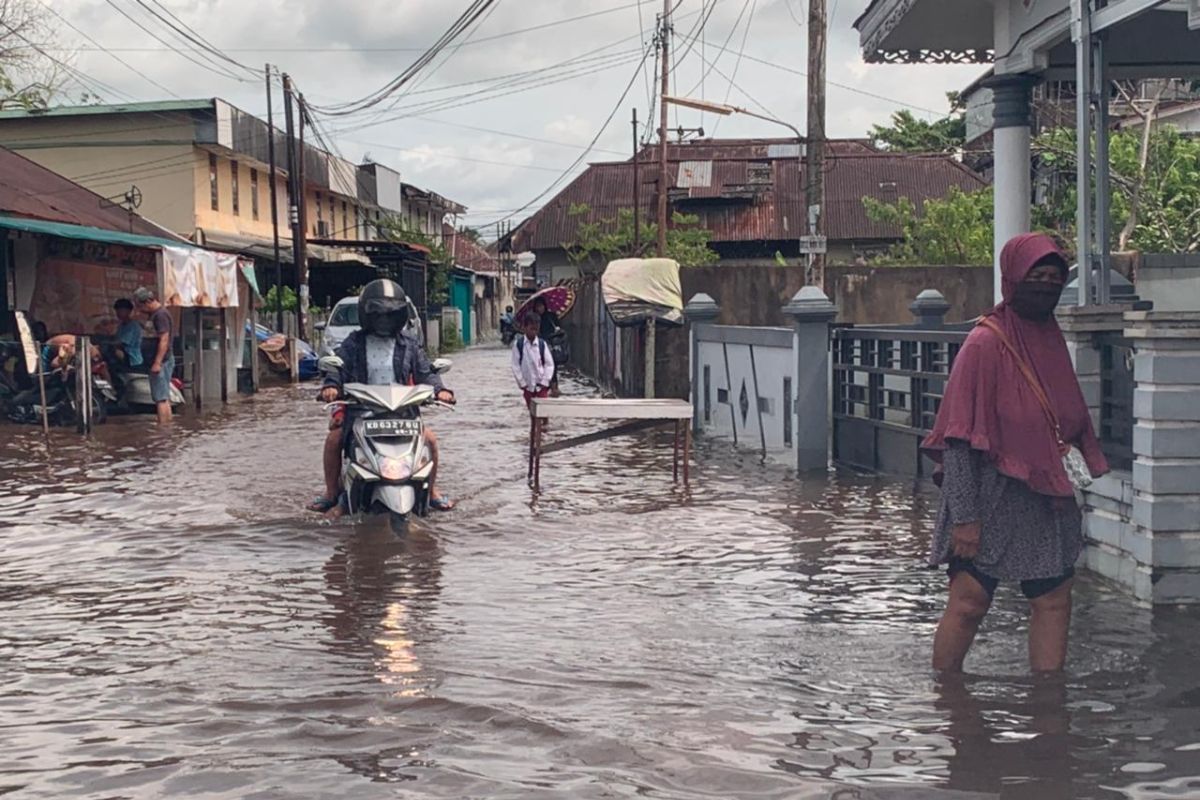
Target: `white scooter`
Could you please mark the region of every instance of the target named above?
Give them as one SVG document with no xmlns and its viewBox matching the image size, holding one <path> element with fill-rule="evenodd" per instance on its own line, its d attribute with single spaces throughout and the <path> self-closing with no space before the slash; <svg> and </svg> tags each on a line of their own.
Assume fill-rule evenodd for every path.
<svg viewBox="0 0 1200 800">
<path fill-rule="evenodd" d="M 343 456 L 341 485 L 347 504 L 347 512 L 353 514 L 387 514 L 392 531 L 404 534 L 410 515 L 427 516 L 429 509 L 431 480 L 434 467 L 433 455 L 424 435 L 424 423 L 419 409 L 430 406 L 452 407 L 436 399 L 437 390 L 430 386 L 376 385 L 348 383 L 341 387 L 346 399 L 337 401 L 329 406 L 343 405 L 354 409 L 352 428 Z M 319 367 L 324 374 L 337 374 L 344 363 L 336 355 L 320 358 Z M 447 373 L 452 365 L 449 360 L 439 359 L 433 362 L 434 372 Z"/>
<path fill-rule="evenodd" d="M 153 409 L 155 405 L 150 386 L 150 374 L 139 372 L 125 372 L 119 375 L 123 385 L 119 394 L 121 405 L 134 410 Z M 184 396 L 172 380 L 169 390 L 169 400 L 172 407 L 178 407 L 184 403 Z"/>
</svg>

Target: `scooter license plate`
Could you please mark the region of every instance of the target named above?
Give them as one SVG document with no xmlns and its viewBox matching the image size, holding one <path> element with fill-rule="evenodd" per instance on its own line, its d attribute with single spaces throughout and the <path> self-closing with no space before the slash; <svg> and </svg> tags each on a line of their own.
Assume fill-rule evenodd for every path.
<svg viewBox="0 0 1200 800">
<path fill-rule="evenodd" d="M 369 437 L 414 437 L 420 432 L 420 424 L 417 420 L 401 419 L 373 419 L 364 421 L 364 434 Z"/>
</svg>

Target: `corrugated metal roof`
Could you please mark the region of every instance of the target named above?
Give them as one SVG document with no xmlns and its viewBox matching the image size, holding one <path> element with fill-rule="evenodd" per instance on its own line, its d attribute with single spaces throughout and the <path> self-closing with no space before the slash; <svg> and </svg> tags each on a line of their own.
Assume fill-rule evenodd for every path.
<svg viewBox="0 0 1200 800">
<path fill-rule="evenodd" d="M 0 119 L 56 117 L 134 113 L 158 113 L 212 109 L 215 101 L 211 99 L 196 99 L 129 103 L 123 104 L 61 106 L 44 109 L 13 109 L 0 111 Z"/>
<path fill-rule="evenodd" d="M 712 185 L 712 169 L 713 165 L 711 161 L 687 161 L 679 164 L 676 185 L 681 188 L 702 187 L 708 187 Z"/>
<path fill-rule="evenodd" d="M 668 157 L 677 163 L 711 162 L 712 172 L 708 186 L 673 185 L 674 209 L 699 216 L 701 225 L 711 231 L 713 243 L 791 240 L 805 229 L 804 177 L 798 158 L 770 158 L 769 146 L 787 142 L 735 140 L 728 143 L 712 140 L 671 146 Z M 830 141 L 826 179 L 826 232 L 831 241 L 887 241 L 901 238 L 901 230 L 869 220 L 862 201 L 865 196 L 888 201 L 904 196 L 917 203 L 944 196 L 953 185 L 969 192 L 987 187 L 985 179 L 947 156 L 898 154 L 875 151 L 860 141 Z M 513 232 L 513 250 L 557 249 L 576 240 L 580 224 L 614 218 L 620 209 L 633 207 L 633 165 L 628 162 L 593 164 L 539 211 Z M 653 218 L 657 172 L 650 152 L 644 152 L 640 173 L 639 200 L 646 219 Z M 769 163 L 771 182 L 762 183 L 751 181 L 751 164 Z M 569 214 L 570 208 L 583 203 L 591 208 L 589 214 Z"/>
</svg>

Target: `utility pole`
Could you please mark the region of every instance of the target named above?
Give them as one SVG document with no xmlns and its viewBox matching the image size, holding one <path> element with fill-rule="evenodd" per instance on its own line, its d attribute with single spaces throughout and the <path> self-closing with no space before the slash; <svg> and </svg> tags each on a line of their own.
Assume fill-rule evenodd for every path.
<svg viewBox="0 0 1200 800">
<path fill-rule="evenodd" d="M 297 279 L 297 287 L 299 287 L 299 276 L 304 255 L 303 251 L 301 221 L 300 211 L 303 204 L 303 197 L 301 185 L 297 175 L 296 145 L 293 112 L 293 87 L 290 77 L 286 74 L 282 75 L 284 96 L 285 126 L 287 140 L 286 157 L 290 201 L 289 210 L 289 222 L 292 235 L 293 258 Z M 279 300 L 282 307 L 282 295 Z"/>
<path fill-rule="evenodd" d="M 664 0 L 659 35 L 661 51 L 661 75 L 659 140 L 660 144 L 660 170 L 658 188 L 658 212 L 657 255 L 661 258 L 666 257 L 666 247 L 668 216 L 669 175 L 668 160 L 668 109 L 667 98 L 670 93 L 669 81 L 670 75 L 669 48 L 672 29 L 671 22 L 671 0 Z"/>
<path fill-rule="evenodd" d="M 297 304 L 297 335 L 304 339 L 307 332 L 305 325 L 308 317 L 309 295 L 307 257 L 307 212 L 305 198 L 305 125 L 307 117 L 307 108 L 302 94 L 298 94 L 298 124 L 299 130 L 297 156 L 297 181 L 299 201 L 299 240 L 301 260 L 297 262 L 298 299 Z"/>
<path fill-rule="evenodd" d="M 639 131 L 636 106 L 632 114 L 633 142 L 633 224 L 634 228 L 633 237 L 633 256 L 640 255 L 641 240 L 640 209 Z"/>
<path fill-rule="evenodd" d="M 826 113 L 826 39 L 827 30 L 826 0 L 810 0 L 808 56 L 807 161 L 806 201 L 810 236 L 821 236 L 825 234 L 824 213 L 824 180 L 826 145 L 825 121 Z M 806 283 L 823 287 L 825 253 L 811 253 Z"/>
<path fill-rule="evenodd" d="M 275 146 L 275 129 L 273 121 L 273 115 L 271 75 L 271 65 L 267 64 L 265 69 L 266 79 L 268 130 L 268 147 L 271 213 L 271 218 L 273 231 L 274 271 L 277 304 L 276 331 L 283 332 L 282 287 L 282 276 L 277 195 L 277 181 L 278 175 Z"/>
<path fill-rule="evenodd" d="M 659 258 L 666 258 L 667 252 L 668 203 L 669 199 L 668 134 L 669 119 L 667 98 L 670 92 L 670 68 L 669 53 L 672 30 L 671 19 L 671 0 L 664 0 L 659 36 L 661 51 L 661 87 L 659 100 L 660 110 L 659 140 L 660 148 L 660 165 L 658 186 L 657 241 L 656 253 Z M 656 321 L 652 315 L 646 322 L 644 396 L 652 399 L 655 395 L 656 335 Z"/>
</svg>

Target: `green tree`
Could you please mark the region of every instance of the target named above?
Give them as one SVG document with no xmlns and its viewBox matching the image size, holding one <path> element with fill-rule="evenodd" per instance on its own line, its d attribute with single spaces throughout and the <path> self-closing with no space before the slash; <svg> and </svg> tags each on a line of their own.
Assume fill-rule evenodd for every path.
<svg viewBox="0 0 1200 800">
<path fill-rule="evenodd" d="M 1200 140 L 1182 135 L 1172 126 L 1155 126 L 1145 138 L 1143 129 L 1129 129 L 1113 133 L 1109 141 L 1111 182 L 1110 219 L 1114 247 L 1149 252 L 1200 252 Z M 1035 141 L 1035 150 L 1042 168 L 1046 199 L 1035 211 L 1035 219 L 1040 225 L 1062 233 L 1063 237 L 1073 241 L 1076 223 L 1076 137 L 1073 129 L 1054 129 L 1043 134 Z"/>
<path fill-rule="evenodd" d="M 563 245 L 573 263 L 595 260 L 606 262 L 621 258 L 648 257 L 655 253 L 658 230 L 657 223 L 643 222 L 640 233 L 640 246 L 634 246 L 634 218 L 632 209 L 620 208 L 615 217 L 580 222 L 575 242 Z M 673 214 L 673 226 L 668 229 L 666 255 L 684 266 L 695 266 L 714 263 L 720 256 L 707 246 L 711 239 L 711 232 L 699 226 L 699 216 L 677 213 Z M 592 209 L 587 204 L 576 204 L 569 209 L 568 214 L 574 217 L 588 217 Z"/>
<path fill-rule="evenodd" d="M 954 152 L 964 147 L 966 136 L 966 116 L 959 108 L 959 99 L 957 93 L 947 94 L 951 104 L 951 114 L 932 123 L 918 118 L 910 111 L 904 109 L 893 114 L 889 126 L 874 125 L 871 131 L 871 138 L 877 147 L 893 152 Z"/>
<path fill-rule="evenodd" d="M 387 216 L 380 220 L 377 227 L 380 237 L 387 241 L 418 244 L 429 249 L 428 297 L 427 302 L 432 305 L 440 305 L 446 303 L 449 298 L 450 275 L 454 265 L 449 252 L 445 247 L 442 236 L 428 234 L 411 226 L 404 220 L 395 216 Z"/>
<path fill-rule="evenodd" d="M 970 193 L 953 186 L 945 198 L 928 200 L 920 208 L 905 196 L 890 204 L 867 196 L 863 200 L 868 217 L 874 221 L 899 228 L 903 234 L 903 240 L 875 259 L 876 263 L 888 265 L 980 265 L 992 263 L 993 237 L 993 198 L 991 189 Z"/>
</svg>

